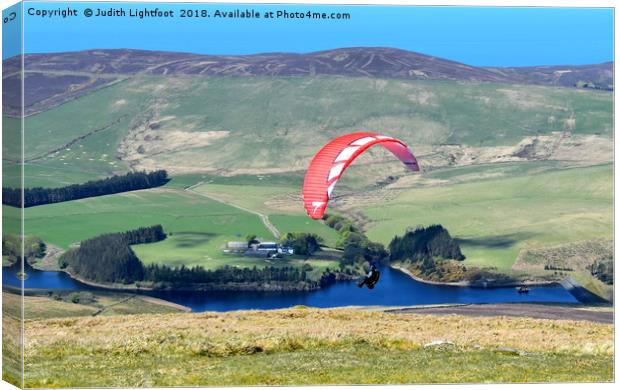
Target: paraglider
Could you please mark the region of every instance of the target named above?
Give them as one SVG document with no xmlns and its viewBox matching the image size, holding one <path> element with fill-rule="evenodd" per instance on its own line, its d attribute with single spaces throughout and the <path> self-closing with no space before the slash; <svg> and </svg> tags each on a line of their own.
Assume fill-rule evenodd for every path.
<svg viewBox="0 0 620 390">
<path fill-rule="evenodd" d="M 322 219 L 332 192 L 336 184 L 348 166 L 361 154 L 374 145 L 379 144 L 386 148 L 404 164 L 410 171 L 420 171 L 416 158 L 406 144 L 399 139 L 375 133 L 365 132 L 356 132 L 336 138 L 328 143 L 315 155 L 310 164 L 305 176 L 303 190 L 303 196 L 304 206 L 308 215 L 314 219 Z"/>
<path fill-rule="evenodd" d="M 372 264 L 370 270 L 367 275 L 364 276 L 357 284 L 359 288 L 361 288 L 365 285 L 366 285 L 368 289 L 374 289 L 375 285 L 378 283 L 380 276 L 380 272 L 376 267 L 374 264 Z"/>
</svg>

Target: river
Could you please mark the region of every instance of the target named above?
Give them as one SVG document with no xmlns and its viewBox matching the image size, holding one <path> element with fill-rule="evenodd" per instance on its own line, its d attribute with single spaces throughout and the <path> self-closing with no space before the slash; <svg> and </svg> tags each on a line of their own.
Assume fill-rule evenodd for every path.
<svg viewBox="0 0 620 390">
<path fill-rule="evenodd" d="M 273 309 L 301 305 L 317 307 L 365 306 L 381 305 L 386 306 L 404 306 L 428 304 L 463 303 L 546 302 L 578 302 L 571 294 L 559 285 L 532 287 L 528 294 L 519 294 L 513 287 L 482 289 L 478 288 L 431 285 L 415 281 L 400 271 L 384 266 L 380 282 L 373 290 L 357 288 L 354 282 L 339 282 L 317 291 L 305 292 L 230 292 L 160 291 L 144 292 L 146 294 L 189 307 L 195 312 L 210 311 L 226 311 L 246 309 Z M 63 272 L 52 272 L 30 269 L 25 284 L 25 288 L 79 290 L 101 290 L 76 281 Z M 3 267 L 3 285 L 20 286 L 21 281 L 17 277 L 16 269 Z"/>
</svg>

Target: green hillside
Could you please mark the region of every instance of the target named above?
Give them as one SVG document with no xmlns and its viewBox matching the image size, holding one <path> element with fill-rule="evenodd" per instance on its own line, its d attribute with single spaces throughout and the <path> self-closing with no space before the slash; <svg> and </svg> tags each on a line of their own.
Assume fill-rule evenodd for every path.
<svg viewBox="0 0 620 390">
<path fill-rule="evenodd" d="M 386 243 L 409 227 L 440 223 L 459 239 L 468 264 L 496 266 L 505 270 L 511 267 L 521 249 L 528 247 L 538 247 L 602 237 L 611 237 L 613 230 L 613 167 L 609 165 L 592 167 L 567 169 L 523 176 L 508 177 L 427 188 L 414 188 L 398 190 L 396 196 L 387 200 L 376 197 L 367 199 L 365 204 L 359 206 L 371 221 L 368 231 L 369 238 Z"/>
<path fill-rule="evenodd" d="M 97 91 L 40 114 L 27 117 L 26 124 L 27 186 L 41 185 L 54 186 L 73 181 L 79 182 L 90 176 L 105 176 L 126 170 L 129 165 L 139 168 L 164 167 L 175 173 L 203 170 L 224 170 L 236 173 L 252 173 L 265 170 L 286 171 L 303 169 L 309 158 L 320 146 L 334 135 L 363 130 L 386 132 L 416 145 L 459 144 L 478 146 L 514 145 L 525 137 L 567 130 L 575 135 L 591 134 L 612 137 L 612 94 L 605 92 L 561 88 L 427 81 L 413 81 L 336 77 L 254 77 L 250 78 L 178 77 L 145 77 L 139 76 Z"/>
</svg>

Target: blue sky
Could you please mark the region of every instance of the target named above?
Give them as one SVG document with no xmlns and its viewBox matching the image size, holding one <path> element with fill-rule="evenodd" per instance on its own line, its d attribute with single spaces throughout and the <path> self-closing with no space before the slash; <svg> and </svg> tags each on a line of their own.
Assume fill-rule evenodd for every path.
<svg viewBox="0 0 620 390">
<path fill-rule="evenodd" d="M 25 52 L 32 53 L 70 51 L 98 48 L 129 48 L 216 54 L 248 54 L 264 52 L 308 52 L 341 47 L 364 46 L 386 46 L 416 51 L 474 65 L 499 66 L 512 66 L 597 63 L 613 60 L 613 13 L 612 9 L 556 8 L 411 7 L 403 6 L 382 6 L 242 5 L 192 4 L 190 8 L 207 9 L 212 13 L 217 9 L 227 10 L 251 8 L 263 12 L 284 9 L 289 11 L 346 12 L 352 15 L 351 20 L 344 21 L 324 20 L 261 20 L 183 19 L 139 19 L 127 17 L 108 18 L 84 17 L 82 10 L 111 7 L 137 8 L 152 7 L 144 3 L 48 3 L 26 2 L 23 8 L 50 9 L 70 7 L 78 10 L 79 16 L 68 18 L 47 18 L 25 15 Z M 157 5 L 161 9 L 179 10 L 189 6 L 178 4 Z"/>
</svg>

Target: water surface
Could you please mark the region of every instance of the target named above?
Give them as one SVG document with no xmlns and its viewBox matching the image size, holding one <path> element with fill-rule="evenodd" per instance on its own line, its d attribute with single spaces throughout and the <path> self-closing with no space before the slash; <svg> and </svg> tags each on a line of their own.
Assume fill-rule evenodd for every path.
<svg viewBox="0 0 620 390">
<path fill-rule="evenodd" d="M 532 287 L 528 294 L 518 294 L 514 288 L 478 288 L 431 285 L 415 281 L 402 272 L 385 266 L 382 270 L 381 280 L 373 290 L 357 287 L 354 282 L 339 282 L 320 290 L 308 292 L 238 292 L 152 291 L 145 294 L 190 307 L 194 312 L 211 311 L 226 311 L 246 309 L 269 309 L 284 308 L 296 305 L 303 305 L 315 307 L 370 306 L 378 305 L 387 306 L 403 306 L 427 304 L 460 303 L 550 302 L 578 302 L 571 294 L 559 285 Z M 80 290 L 101 290 L 76 281 L 63 272 L 46 272 L 28 269 L 28 277 L 25 282 L 25 288 Z M 20 282 L 15 269 L 3 268 L 3 284 L 8 285 L 19 286 Z"/>
</svg>

